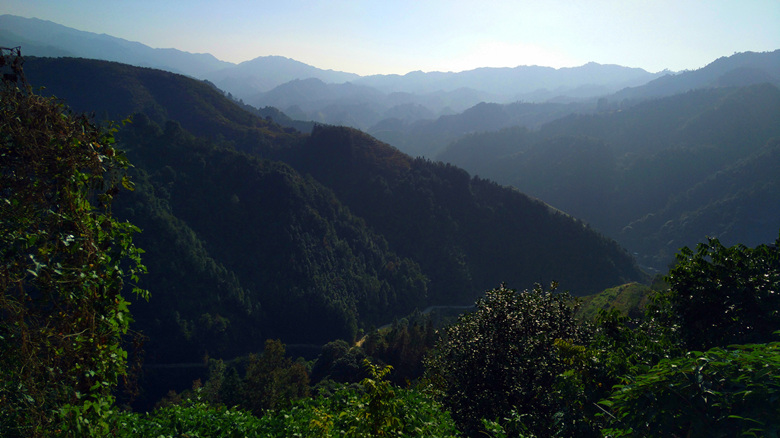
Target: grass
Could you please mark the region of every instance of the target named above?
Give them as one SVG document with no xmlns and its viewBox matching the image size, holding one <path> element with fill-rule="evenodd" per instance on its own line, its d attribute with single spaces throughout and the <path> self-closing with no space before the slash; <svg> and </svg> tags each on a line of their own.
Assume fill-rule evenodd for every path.
<svg viewBox="0 0 780 438">
<path fill-rule="evenodd" d="M 579 298 L 582 304 L 576 316 L 584 320 L 593 320 L 601 309 L 617 309 L 622 313 L 632 318 L 637 318 L 642 316 L 651 296 L 653 289 L 649 286 L 638 283 L 628 283 L 616 287 L 610 288 L 596 294 Z"/>
</svg>

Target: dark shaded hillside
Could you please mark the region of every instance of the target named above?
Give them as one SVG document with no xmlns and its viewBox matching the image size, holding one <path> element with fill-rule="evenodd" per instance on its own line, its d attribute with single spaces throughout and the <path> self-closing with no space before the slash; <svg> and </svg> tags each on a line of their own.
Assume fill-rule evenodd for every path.
<svg viewBox="0 0 780 438">
<path fill-rule="evenodd" d="M 138 188 L 134 194 L 124 195 L 116 212 L 144 229 L 137 242 L 147 250 L 150 274 L 146 281 L 155 298 L 149 305 L 137 303 L 139 324 L 151 337 L 153 355 L 159 360 L 194 360 L 205 354 L 229 356 L 260 350 L 265 338 L 281 338 L 290 343 L 322 343 L 337 338 L 353 339 L 358 328 L 384 322 L 389 315 L 405 314 L 426 303 L 426 280 L 415 262 L 393 255 L 384 239 L 369 230 L 364 221 L 355 217 L 323 186 L 279 162 L 264 161 L 199 140 L 184 133 L 176 122 L 169 122 L 163 131 L 141 114 L 133 124 L 121 131 L 121 138 L 138 170 Z"/>
<path fill-rule="evenodd" d="M 620 240 L 644 253 L 651 254 L 656 251 L 658 257 L 668 258 L 668 254 L 683 246 L 693 247 L 700 239 L 695 239 L 695 235 L 717 236 L 724 244 L 731 245 L 743 243 L 748 246 L 755 246 L 765 241 L 767 236 L 775 235 L 780 227 L 780 138 L 773 138 L 759 152 L 721 169 L 687 190 L 674 195 L 664 207 L 631 223 L 620 232 Z"/>
<path fill-rule="evenodd" d="M 771 138 L 780 136 L 780 90 L 768 83 L 748 87 L 704 89 L 642 103 L 622 111 L 585 115 L 573 115 L 546 124 L 537 132 L 513 128 L 493 133 L 473 134 L 451 144 L 439 158 L 505 184 L 510 184 L 588 222 L 642 257 L 645 264 L 663 269 L 680 246 L 694 244 L 707 234 L 720 237 L 733 233 L 734 242 L 760 242 L 771 239 L 780 224 L 780 215 L 765 208 L 753 208 L 754 218 L 715 219 L 727 211 L 722 209 L 737 193 L 763 193 L 754 200 L 759 203 L 763 196 L 773 200 L 779 172 L 769 166 L 754 167 L 755 173 L 744 172 L 733 176 L 731 192 L 708 184 L 707 197 L 687 198 L 688 191 L 724 172 L 734 163 L 765 151 Z M 684 233 L 660 228 L 666 222 L 681 220 L 689 225 Z M 634 221 L 658 224 L 652 229 L 634 230 Z M 753 232 L 748 224 L 755 221 L 768 224 Z M 671 204 L 678 201 L 675 216 L 669 216 Z M 699 222 L 687 220 L 696 211 Z"/>
<path fill-rule="evenodd" d="M 343 202 L 385 236 L 399 254 L 416 258 L 431 281 L 431 298 L 440 302 L 451 302 L 454 297 L 465 302 L 474 298 L 474 293 L 502 281 L 520 284 L 547 283 L 554 280 L 576 294 L 588 293 L 619 283 L 621 279 L 642 278 L 631 257 L 616 245 L 571 217 L 555 212 L 546 205 L 516 191 L 482 179 L 472 178 L 464 171 L 456 167 L 409 157 L 359 131 L 337 127 L 319 127 L 314 130 L 309 141 L 289 160 L 297 168 L 329 186 Z"/>
<path fill-rule="evenodd" d="M 756 151 L 769 137 L 780 134 L 780 128 L 776 122 L 780 109 L 780 89 L 769 84 L 759 84 L 754 86 L 695 90 L 673 96 L 647 101 L 626 110 L 592 115 L 572 115 L 546 124 L 540 130 L 540 136 L 549 137 L 560 135 L 585 135 L 604 139 L 617 153 L 634 156 L 658 152 L 673 146 L 685 146 L 708 144 L 717 146 L 729 155 L 723 158 L 732 158 Z"/>
</svg>

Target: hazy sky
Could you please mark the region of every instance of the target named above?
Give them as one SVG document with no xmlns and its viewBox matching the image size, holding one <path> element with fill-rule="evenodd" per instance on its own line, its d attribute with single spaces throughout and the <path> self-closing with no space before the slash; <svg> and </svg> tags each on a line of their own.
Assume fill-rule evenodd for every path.
<svg viewBox="0 0 780 438">
<path fill-rule="evenodd" d="M 210 53 L 225 61 L 240 62 L 267 55 L 282 55 L 322 68 L 365 74 L 406 73 L 413 70 L 434 71 L 459 71 L 482 67 L 512 67 L 520 65 L 577 66 L 590 61 L 643 68 L 651 72 L 700 68 L 719 57 L 745 51 L 772 51 L 780 48 L 780 0 L 665 0 L 471 1 L 449 0 L 343 0 L 327 1 L 281 0 L 266 1 L 250 0 L 3 0 L 0 13 L 47 19 L 76 29 L 116 36 L 155 47 Z"/>
</svg>

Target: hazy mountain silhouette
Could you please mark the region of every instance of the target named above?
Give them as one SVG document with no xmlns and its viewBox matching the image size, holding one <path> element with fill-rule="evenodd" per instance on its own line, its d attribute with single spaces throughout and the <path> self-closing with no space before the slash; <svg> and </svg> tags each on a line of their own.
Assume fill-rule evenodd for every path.
<svg viewBox="0 0 780 438">
<path fill-rule="evenodd" d="M 465 135 L 476 133 L 494 131 L 514 126 L 520 126 L 532 129 L 537 129 L 547 122 L 575 113 L 589 113 L 593 106 L 589 103 L 517 103 L 503 104 L 482 102 L 460 113 L 442 116 L 432 120 L 384 120 L 371 127 L 367 131 L 378 138 L 388 142 L 410 155 L 434 158 L 450 143 Z"/>
<path fill-rule="evenodd" d="M 224 90 L 241 97 L 249 102 L 253 97 L 259 93 L 268 91 L 289 81 L 313 78 L 329 83 L 343 83 L 359 77 L 357 74 L 321 69 L 312 66 L 283 56 L 262 56 L 206 75 L 208 79 Z"/>
<path fill-rule="evenodd" d="M 442 116 L 435 120 L 382 120 L 366 131 L 410 154 L 434 157 L 449 143 L 464 135 L 482 132 L 494 131 L 513 126 L 521 126 L 531 129 L 538 129 L 545 123 L 572 114 L 588 114 L 626 109 L 647 100 L 702 88 L 743 86 L 752 84 L 771 83 L 780 86 L 780 51 L 762 53 L 742 53 L 718 60 L 699 70 L 674 75 L 668 74 L 641 87 L 626 88 L 616 93 L 599 98 L 592 97 L 587 99 L 549 98 L 556 94 L 548 90 L 536 91 L 534 101 L 548 100 L 541 104 L 534 104 L 517 102 L 508 104 L 482 103 L 457 114 Z M 581 73 L 587 72 L 591 75 L 597 75 L 602 66 L 591 63 L 581 68 Z M 595 89 L 589 89 L 582 95 L 596 94 Z M 567 74 L 573 74 L 573 68 Z M 571 94 L 576 90 L 568 90 Z M 587 129 L 597 129 L 593 126 Z M 474 170 L 474 165 L 468 168 Z"/>
<path fill-rule="evenodd" d="M 115 61 L 138 66 L 149 66 L 209 80 L 238 99 L 254 104 L 258 103 L 259 95 L 290 81 L 314 78 L 329 84 L 347 83 L 374 88 L 382 93 L 376 97 L 382 101 L 368 99 L 355 108 L 350 87 L 335 88 L 328 104 L 311 110 L 304 110 L 303 114 L 317 113 L 320 117 L 312 119 L 327 121 L 341 120 L 363 129 L 385 118 L 402 116 L 406 121 L 413 121 L 430 111 L 434 116 L 457 113 L 480 102 L 549 101 L 566 102 L 607 94 L 625 87 L 643 84 L 659 76 L 641 69 L 591 63 L 579 67 L 555 69 L 550 67 L 526 66 L 511 68 L 482 68 L 461 72 L 412 72 L 405 75 L 378 75 L 364 77 L 351 73 L 320 69 L 282 56 L 263 56 L 238 64 L 221 61 L 209 54 L 193 54 L 174 49 L 154 49 L 139 43 L 109 36 L 75 30 L 49 21 L 6 15 L 0 17 L 0 42 L 8 46 L 23 45 L 23 54 L 37 56 L 70 56 Z M 377 108 L 374 121 L 358 115 L 368 108 Z M 290 102 L 291 98 L 285 98 L 289 105 L 284 108 L 312 106 L 308 101 Z M 425 111 L 408 111 L 408 104 L 419 105 Z M 396 105 L 406 105 L 389 114 L 383 113 Z M 403 100 L 393 105 L 389 103 L 393 98 Z M 259 106 L 269 105 L 263 101 Z"/>
<path fill-rule="evenodd" d="M 640 100 L 651 98 L 667 96 L 701 88 L 744 86 L 763 83 L 771 83 L 780 87 L 780 49 L 770 52 L 751 52 L 737 53 L 728 57 L 722 57 L 699 69 L 673 74 L 667 74 L 644 85 L 622 90 L 608 97 L 608 101 L 617 102 L 624 100 Z"/>
<path fill-rule="evenodd" d="M 364 77 L 354 81 L 387 92 L 403 91 L 415 93 L 435 92 L 440 90 L 449 91 L 461 88 L 470 88 L 500 97 L 497 102 L 510 102 L 527 99 L 537 93 L 541 96 L 565 96 L 570 90 L 579 97 L 591 97 L 619 90 L 626 87 L 644 84 L 660 76 L 638 68 L 631 68 L 614 65 L 604 65 L 591 62 L 582 66 L 556 69 L 551 67 L 529 66 L 520 66 L 512 68 L 481 68 L 460 72 L 435 72 L 425 73 L 418 71 L 402 75 L 377 75 Z M 583 93 L 590 86 L 596 94 Z"/>
<path fill-rule="evenodd" d="M 441 115 L 465 110 L 487 98 L 487 94 L 464 88 L 455 90 L 421 94 L 398 92 L 387 94 L 374 88 L 349 82 L 338 84 L 326 83 L 318 78 L 290 81 L 264 93 L 259 93 L 248 99 L 245 103 L 258 107 L 272 106 L 280 109 L 295 119 L 354 127 L 365 130 L 385 119 L 396 118 L 409 123 L 424 119 L 434 119 Z"/>
<path fill-rule="evenodd" d="M 5 46 L 22 46 L 22 53 L 26 56 L 70 56 L 115 61 L 138 66 L 152 67 L 193 76 L 200 77 L 209 72 L 224 68 L 232 64 L 220 60 L 209 54 L 195 54 L 174 49 L 155 49 L 137 42 L 133 42 L 103 34 L 80 31 L 49 21 L 3 14 L 0 18 L 0 42 Z"/>
</svg>

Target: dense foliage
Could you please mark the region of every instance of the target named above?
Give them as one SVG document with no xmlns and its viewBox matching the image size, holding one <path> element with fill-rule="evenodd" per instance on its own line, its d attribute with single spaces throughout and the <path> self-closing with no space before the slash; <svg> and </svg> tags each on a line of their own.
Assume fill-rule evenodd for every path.
<svg viewBox="0 0 780 438">
<path fill-rule="evenodd" d="M 146 415 L 128 413 L 115 416 L 114 433 L 120 437 L 155 436 L 283 437 L 375 437 L 379 436 L 454 437 L 459 435 L 455 424 L 447 413 L 432 398 L 421 391 L 394 387 L 385 379 L 390 368 L 377 366 L 366 361 L 367 375 L 357 387 L 340 386 L 331 396 L 302 400 L 285 408 L 266 412 L 264 416 L 258 418 L 239 408 L 231 408 L 203 400 L 198 389 L 194 397 L 181 403 L 160 408 Z"/>
<path fill-rule="evenodd" d="M 780 354 L 776 341 L 780 303 L 776 300 L 780 271 L 777 245 L 760 245 L 753 249 L 738 245 L 726 248 L 715 239 L 700 245 L 696 253 L 684 247 L 666 280 L 669 288 L 658 290 L 643 319 L 633 320 L 616 309 L 602 310 L 592 322 L 575 320 L 575 304 L 569 297 L 536 291 L 519 293 L 504 287 L 489 291 L 478 301 L 474 312 L 463 316 L 447 330 L 427 360 L 426 375 L 461 428 L 469 434 L 490 433 L 496 436 L 722 436 L 775 436 L 780 426 L 778 413 L 780 408 Z"/>
<path fill-rule="evenodd" d="M 571 343 L 582 343 L 585 339 L 585 334 L 574 317 L 575 310 L 571 305 L 568 294 L 554 294 L 554 289 L 547 291 L 538 286 L 533 290 L 520 292 L 502 286 L 488 292 L 476 302 L 476 311 L 464 315 L 448 329 L 426 363 L 426 377 L 443 392 L 442 401 L 465 430 L 473 432 L 479 428 L 482 419 L 501 419 L 513 410 L 522 412 L 525 424 L 535 433 L 542 434 L 555 422 L 554 415 L 563 403 L 561 396 L 553 391 L 557 378 L 567 367 L 555 345 L 557 339 Z"/>
<path fill-rule="evenodd" d="M 741 244 L 726 248 L 718 239 L 711 238 L 707 244 L 701 242 L 694 251 L 684 247 L 677 255 L 678 263 L 669 273 L 668 278 L 670 289 L 656 298 L 658 302 L 652 309 L 652 315 L 680 341 L 686 350 L 699 350 L 732 344 L 762 343 L 777 339 L 773 333 L 780 328 L 780 238 L 772 245 L 763 244 L 751 249 Z"/>
<path fill-rule="evenodd" d="M 212 405 L 208 403 L 195 400 L 162 408 L 148 414 L 138 414 L 130 412 L 119 413 L 113 417 L 111 432 L 112 436 L 129 438 L 142 437 L 162 437 L 169 438 L 187 436 L 219 437 L 234 438 L 265 437 L 260 428 L 261 420 L 248 412 L 222 405 Z"/>
<path fill-rule="evenodd" d="M 665 278 L 670 288 L 657 294 L 646 313 L 645 320 L 638 328 L 631 330 L 613 320 L 608 335 L 600 337 L 601 345 L 609 348 L 602 357 L 612 364 L 611 375 L 622 375 L 623 382 L 601 404 L 608 409 L 603 419 L 608 423 L 604 433 L 616 436 L 633 436 L 637 434 L 652 436 L 776 436 L 780 427 L 780 352 L 776 341 L 779 327 L 780 302 L 776 296 L 780 286 L 780 253 L 776 244 L 748 248 L 742 245 L 728 247 L 711 238 L 707 244 L 700 243 L 695 252 L 685 247 L 679 252 L 677 264 Z"/>
<path fill-rule="evenodd" d="M 331 381 L 346 383 L 357 382 L 366 377 L 363 361 L 368 358 L 380 363 L 392 366 L 393 371 L 387 378 L 392 382 L 399 385 L 407 385 L 420 379 L 424 373 L 423 358 L 434 345 L 438 336 L 435 331 L 433 320 L 428 316 L 416 311 L 409 317 L 394 321 L 389 325 L 377 330 L 372 330 L 354 345 L 350 345 L 342 340 L 333 341 L 323 346 L 320 354 L 312 366 L 311 373 L 312 382 L 320 386 L 326 385 Z"/>
<path fill-rule="evenodd" d="M 767 344 L 737 345 L 722 349 L 717 347 L 704 352 L 692 351 L 681 357 L 663 360 L 646 373 L 637 376 L 627 385 L 617 385 L 612 396 L 600 403 L 609 408 L 612 427 L 603 432 L 612 436 L 700 436 L 724 437 L 745 436 L 778 436 L 780 428 L 780 342 Z"/>
<path fill-rule="evenodd" d="M 24 82 L 20 57 L 4 52 L 0 66 L 10 63 L 12 72 L 4 76 L 0 91 L 0 291 L 0 435 L 7 437 L 53 436 L 60 433 L 81 436 L 104 433 L 113 399 L 112 391 L 125 372 L 126 353 L 119 344 L 131 320 L 127 301 L 121 294 L 126 279 L 137 280 L 137 274 L 144 270 L 132 237 L 137 228 L 112 218 L 110 204 L 120 185 L 130 186 L 123 173 L 129 164 L 114 144 L 113 132 L 95 125 L 88 118 L 70 113 L 56 99 L 40 97 Z M 135 288 L 138 297 L 147 298 L 147 292 Z"/>
<path fill-rule="evenodd" d="M 152 367 L 199 362 L 204 356 L 230 358 L 261 350 L 264 338 L 279 338 L 289 344 L 320 345 L 338 338 L 350 341 L 370 329 L 432 304 L 471 304 L 477 292 L 501 280 L 521 285 L 556 280 L 574 293 L 591 293 L 627 280 L 641 280 L 643 275 L 624 250 L 577 221 L 515 191 L 472 177 L 457 168 L 410 157 L 355 130 L 319 126 L 311 137 L 286 131 L 272 122 L 249 114 L 208 84 L 164 72 L 90 60 L 33 59 L 29 65 L 47 92 L 63 95 L 77 108 L 94 111 L 101 117 L 122 116 L 141 110 L 116 136 L 134 164 L 135 193 L 119 195 L 113 211 L 143 229 L 137 243 L 147 250 L 145 286 L 156 294 L 154 303 L 134 302 L 135 327 L 147 336 L 145 361 Z M 378 343 L 370 354 L 396 366 L 395 382 L 420 375 L 421 344 L 398 331 L 391 347 Z M 148 405 L 171 388 L 142 392 Z M 147 385 L 166 380 L 149 366 Z M 173 386 L 180 390 L 192 379 L 183 378 Z M 346 360 L 359 369 L 359 355 Z"/>
</svg>

